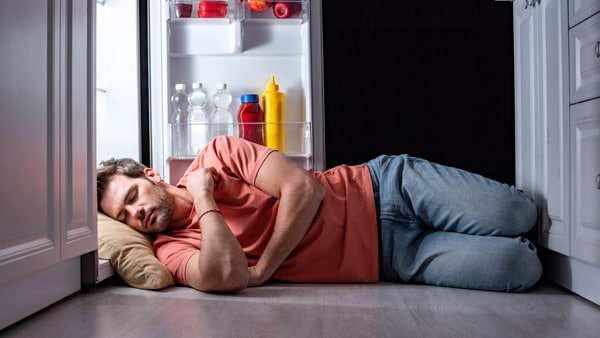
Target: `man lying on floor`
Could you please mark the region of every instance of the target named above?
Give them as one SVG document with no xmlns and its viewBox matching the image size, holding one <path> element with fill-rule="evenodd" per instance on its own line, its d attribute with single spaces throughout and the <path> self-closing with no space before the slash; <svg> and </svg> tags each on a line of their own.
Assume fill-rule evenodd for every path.
<svg viewBox="0 0 600 338">
<path fill-rule="evenodd" d="M 406 155 L 391 156 L 382 155 L 364 164 L 349 166 L 341 165 L 320 173 L 304 170 L 275 150 L 234 137 L 222 136 L 214 139 L 200 152 L 176 186 L 164 182 L 158 172 L 131 159 L 112 159 L 102 162 L 97 172 L 98 210 L 140 232 L 153 234 L 156 257 L 170 270 L 176 283 L 209 292 L 232 292 L 260 285 L 272 278 L 289 282 L 366 283 L 382 280 L 497 291 L 523 291 L 533 286 L 541 276 L 542 270 L 534 245 L 524 236 L 536 223 L 536 208 L 530 197 L 514 187 L 460 169 L 444 166 Z"/>
</svg>

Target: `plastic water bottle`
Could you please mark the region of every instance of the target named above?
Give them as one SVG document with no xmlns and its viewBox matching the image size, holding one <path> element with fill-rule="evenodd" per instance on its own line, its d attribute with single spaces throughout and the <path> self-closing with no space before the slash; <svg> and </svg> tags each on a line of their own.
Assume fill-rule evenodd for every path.
<svg viewBox="0 0 600 338">
<path fill-rule="evenodd" d="M 194 82 L 192 85 L 192 90 L 188 97 L 189 105 L 189 110 L 187 120 L 191 154 L 197 154 L 201 148 L 208 143 L 210 134 L 209 125 L 209 118 L 206 110 L 207 98 L 207 93 L 202 89 L 202 84 L 198 82 Z"/>
<path fill-rule="evenodd" d="M 236 136 L 234 133 L 234 121 L 233 116 L 230 110 L 230 106 L 232 102 L 232 95 L 228 92 L 226 83 L 219 83 L 217 86 L 217 90 L 213 96 L 213 102 L 216 109 L 212 117 L 212 133 L 213 137 L 224 135 Z"/>
<path fill-rule="evenodd" d="M 172 143 L 172 152 L 174 156 L 184 156 L 189 154 L 188 143 L 187 116 L 188 102 L 185 84 L 180 83 L 175 85 L 175 91 L 170 99 L 171 111 L 170 116 Z"/>
<path fill-rule="evenodd" d="M 310 122 L 306 122 L 304 123 L 303 132 L 303 153 L 306 155 L 311 156 L 312 154 L 312 131 Z"/>
</svg>

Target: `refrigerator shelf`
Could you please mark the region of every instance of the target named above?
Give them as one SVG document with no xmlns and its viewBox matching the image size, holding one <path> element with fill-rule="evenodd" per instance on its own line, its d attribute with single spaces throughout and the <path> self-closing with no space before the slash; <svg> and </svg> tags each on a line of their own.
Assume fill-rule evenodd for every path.
<svg viewBox="0 0 600 338">
<path fill-rule="evenodd" d="M 195 154 L 215 137 L 219 135 L 224 135 L 223 131 L 230 131 L 226 133 L 232 136 L 243 137 L 242 130 L 248 130 L 245 128 L 258 129 L 263 136 L 267 146 L 269 142 L 268 138 L 271 133 L 278 133 L 283 141 L 284 148 L 280 150 L 287 155 L 301 155 L 305 157 L 312 154 L 312 127 L 310 122 L 287 122 L 269 123 L 265 122 L 249 123 L 224 123 L 220 124 L 208 123 L 194 123 L 170 124 L 170 129 L 172 149 L 170 155 L 177 157 L 184 157 L 195 156 Z"/>
<path fill-rule="evenodd" d="M 308 33 L 308 25 L 299 19 L 278 20 L 270 19 L 255 19 L 239 21 L 232 21 L 225 19 L 212 19 L 208 20 L 202 19 L 176 19 L 169 21 L 168 27 L 169 45 L 169 55 L 178 56 L 240 54 L 238 53 L 296 55 L 301 54 L 304 47 L 302 43 Z"/>
<path fill-rule="evenodd" d="M 274 21 L 284 21 L 295 20 L 306 21 L 308 17 L 309 11 L 308 0 L 287 0 L 283 1 L 261 0 L 169 0 L 169 19 L 181 21 L 227 19 L 224 21 L 231 21 L 235 20 L 239 21 L 261 19 L 266 19 Z"/>
<path fill-rule="evenodd" d="M 173 156 L 168 158 L 167 157 L 167 162 L 169 170 L 168 183 L 175 185 L 181 177 L 182 177 L 186 170 L 196 157 L 192 156 L 178 157 Z M 306 154 L 285 154 L 288 158 L 295 162 L 299 166 L 307 170 L 313 169 L 313 160 L 312 155 Z"/>
</svg>

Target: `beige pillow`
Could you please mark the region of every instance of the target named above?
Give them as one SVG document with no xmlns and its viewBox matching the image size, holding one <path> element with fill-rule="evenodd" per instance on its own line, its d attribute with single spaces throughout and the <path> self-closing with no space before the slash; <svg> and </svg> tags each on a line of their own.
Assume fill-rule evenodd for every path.
<svg viewBox="0 0 600 338">
<path fill-rule="evenodd" d="M 98 257 L 109 260 L 112 266 L 125 283 L 133 287 L 144 289 L 155 290 L 174 285 L 172 276 L 168 270 L 156 257 L 153 250 L 150 236 L 139 232 L 131 228 L 125 224 L 117 221 L 99 212 L 98 215 Z"/>
</svg>

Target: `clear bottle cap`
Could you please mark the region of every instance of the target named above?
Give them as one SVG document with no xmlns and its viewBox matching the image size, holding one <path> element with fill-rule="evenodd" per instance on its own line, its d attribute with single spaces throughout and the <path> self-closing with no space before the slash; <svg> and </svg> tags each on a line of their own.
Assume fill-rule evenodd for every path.
<svg viewBox="0 0 600 338">
<path fill-rule="evenodd" d="M 217 90 L 222 90 L 227 88 L 227 85 L 224 83 L 218 83 L 216 86 Z"/>
</svg>

